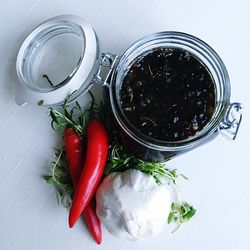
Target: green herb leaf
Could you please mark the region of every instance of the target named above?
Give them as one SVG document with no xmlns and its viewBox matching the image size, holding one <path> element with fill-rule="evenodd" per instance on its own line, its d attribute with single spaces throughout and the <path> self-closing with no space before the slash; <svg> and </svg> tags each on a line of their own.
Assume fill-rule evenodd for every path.
<svg viewBox="0 0 250 250">
<path fill-rule="evenodd" d="M 81 111 L 81 107 L 78 101 L 76 101 L 76 107 L 77 107 L 79 111 Z"/>
<path fill-rule="evenodd" d="M 172 212 L 170 212 L 168 218 L 168 224 L 170 224 L 174 219 L 174 213 Z"/>
<path fill-rule="evenodd" d="M 193 207 L 186 202 L 181 203 L 175 202 L 174 201 L 171 205 L 171 210 L 168 217 L 168 223 L 170 223 L 173 221 L 174 221 L 178 224 L 177 228 L 172 232 L 174 232 L 184 223 L 188 221 L 195 215 L 196 211 Z"/>
<path fill-rule="evenodd" d="M 43 176 L 43 178 L 48 184 L 52 184 L 53 183 L 52 176 Z"/>
<path fill-rule="evenodd" d="M 172 201 L 171 208 L 172 210 L 176 210 L 177 208 L 177 204 L 173 202 Z"/>
<path fill-rule="evenodd" d="M 58 124 L 59 124 L 59 121 L 55 113 L 55 110 L 52 108 L 50 108 L 50 117 L 52 118 L 52 122 Z"/>
<path fill-rule="evenodd" d="M 196 209 L 195 209 L 192 207 L 191 207 L 189 212 L 188 212 L 184 215 L 183 216 L 183 220 L 186 222 L 192 218 L 195 214 L 196 213 Z"/>
<path fill-rule="evenodd" d="M 42 106 L 44 104 L 44 100 L 40 100 L 38 103 L 39 106 Z"/>
</svg>

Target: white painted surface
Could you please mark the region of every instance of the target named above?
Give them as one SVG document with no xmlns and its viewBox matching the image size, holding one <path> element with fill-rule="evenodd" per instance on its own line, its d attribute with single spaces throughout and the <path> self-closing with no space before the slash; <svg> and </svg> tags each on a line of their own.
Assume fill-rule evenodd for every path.
<svg viewBox="0 0 250 250">
<path fill-rule="evenodd" d="M 85 0 L 74 1 L 58 0 L 29 0 L 17 1 L 9 0 L 0 2 L 0 157 L 0 249 L 87 249 L 124 250 L 129 249 L 211 250 L 245 250 L 250 249 L 250 190 L 249 186 L 250 170 L 249 136 L 250 122 L 250 86 L 250 49 L 250 2 L 246 0 L 201 1 L 195 0 L 186 1 L 146 0 L 109 1 Z M 74 229 L 67 229 L 67 211 L 56 203 L 54 189 L 43 182 L 41 176 L 46 173 L 53 154 L 53 148 L 57 143 L 58 137 L 50 128 L 50 121 L 45 109 L 29 106 L 21 108 L 15 105 L 13 87 L 17 79 L 15 71 L 15 61 L 18 49 L 25 36 L 37 25 L 46 19 L 59 14 L 78 14 L 91 23 L 97 32 L 103 51 L 122 53 L 128 46 L 143 35 L 162 30 L 176 30 L 190 33 L 203 39 L 219 53 L 227 67 L 230 75 L 232 87 L 232 101 L 241 101 L 245 106 L 243 123 L 236 141 L 231 143 L 220 137 L 208 144 L 170 162 L 168 166 L 177 168 L 190 177 L 189 181 L 180 183 L 186 198 L 198 209 L 195 218 L 174 234 L 170 234 L 170 230 L 167 225 L 160 235 L 140 242 L 129 242 L 112 237 L 104 228 L 103 233 L 103 242 L 100 247 L 95 244 L 83 223 L 78 223 Z"/>
</svg>

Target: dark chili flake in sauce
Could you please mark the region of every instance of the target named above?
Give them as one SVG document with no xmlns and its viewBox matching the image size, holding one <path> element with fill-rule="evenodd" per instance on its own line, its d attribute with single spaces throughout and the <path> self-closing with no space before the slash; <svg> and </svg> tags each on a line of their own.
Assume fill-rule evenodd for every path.
<svg viewBox="0 0 250 250">
<path fill-rule="evenodd" d="M 142 55 L 133 62 L 125 77 L 120 91 L 121 105 L 123 111 L 128 121 L 138 130 L 143 134 L 162 141 L 177 141 L 184 140 L 194 135 L 206 125 L 212 116 L 215 105 L 215 88 L 214 81 L 208 69 L 199 59 L 189 52 L 185 50 L 174 48 L 157 48 Z"/>
</svg>

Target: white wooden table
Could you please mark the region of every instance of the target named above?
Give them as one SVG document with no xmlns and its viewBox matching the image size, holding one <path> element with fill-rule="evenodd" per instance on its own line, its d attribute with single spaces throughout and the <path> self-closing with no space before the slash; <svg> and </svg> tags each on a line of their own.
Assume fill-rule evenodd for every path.
<svg viewBox="0 0 250 250">
<path fill-rule="evenodd" d="M 246 250 L 250 249 L 250 140 L 249 134 L 250 122 L 250 1 L 244 0 L 199 1 L 195 0 L 185 1 L 147 0 L 127 1 L 75 0 L 70 1 L 62 0 L 26 0 L 20 1 L 10 0 L 6 1 L 2 0 L 0 4 L 0 165 L 0 249 L 26 250 L 31 249 L 90 249 L 121 250 L 126 249 L 149 250 L 153 249 L 190 250 Z M 43 181 L 41 175 L 48 173 L 49 164 L 53 157 L 53 149 L 58 141 L 57 135 L 51 130 L 47 110 L 34 106 L 18 107 L 14 101 L 13 84 L 18 81 L 15 70 L 15 62 L 18 49 L 26 35 L 37 25 L 46 19 L 56 15 L 68 13 L 79 15 L 91 23 L 97 32 L 103 52 L 112 52 L 121 53 L 138 38 L 153 32 L 165 30 L 175 30 L 190 33 L 204 40 L 214 48 L 222 58 L 230 74 L 232 89 L 232 101 L 241 101 L 245 107 L 243 121 L 237 140 L 232 144 L 221 136 L 208 144 L 169 162 L 169 167 L 177 168 L 189 177 L 189 181 L 180 183 L 186 197 L 197 209 L 196 217 L 173 235 L 167 225 L 160 235 L 138 242 L 130 242 L 113 237 L 103 228 L 103 244 L 99 247 L 92 239 L 83 223 L 78 223 L 74 229 L 69 229 L 67 225 L 67 211 L 56 203 L 56 191 Z"/>
</svg>

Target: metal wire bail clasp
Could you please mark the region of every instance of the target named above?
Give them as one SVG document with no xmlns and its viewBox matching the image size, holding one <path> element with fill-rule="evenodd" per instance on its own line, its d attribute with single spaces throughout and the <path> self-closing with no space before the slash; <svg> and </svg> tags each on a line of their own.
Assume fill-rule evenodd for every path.
<svg viewBox="0 0 250 250">
<path fill-rule="evenodd" d="M 102 53 L 98 71 L 97 72 L 95 79 L 95 82 L 102 85 L 108 85 L 108 81 L 112 72 L 113 68 L 115 67 L 118 60 L 119 60 L 119 56 L 118 55 L 114 55 L 110 53 Z"/>
<path fill-rule="evenodd" d="M 225 116 L 220 126 L 220 130 L 223 135 L 228 139 L 231 140 L 235 140 L 236 136 L 237 136 L 238 132 L 242 119 L 242 114 L 240 111 L 243 107 L 241 103 L 239 103 L 235 102 L 230 104 Z"/>
</svg>

